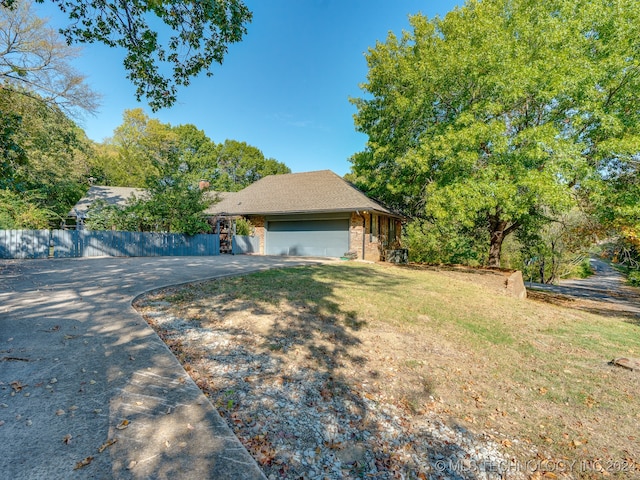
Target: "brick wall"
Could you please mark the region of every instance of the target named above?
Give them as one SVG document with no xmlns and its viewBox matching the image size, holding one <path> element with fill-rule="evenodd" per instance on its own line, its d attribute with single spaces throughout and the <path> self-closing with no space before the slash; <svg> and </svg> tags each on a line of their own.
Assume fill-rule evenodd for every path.
<svg viewBox="0 0 640 480">
<path fill-rule="evenodd" d="M 356 251 L 358 259 L 363 259 L 363 249 L 364 251 L 364 260 L 377 261 L 381 260 L 380 249 L 380 236 L 377 237 L 370 234 L 370 228 L 372 217 L 371 213 L 364 213 L 356 214 L 355 212 L 351 214 L 350 229 L 350 251 Z"/>
</svg>

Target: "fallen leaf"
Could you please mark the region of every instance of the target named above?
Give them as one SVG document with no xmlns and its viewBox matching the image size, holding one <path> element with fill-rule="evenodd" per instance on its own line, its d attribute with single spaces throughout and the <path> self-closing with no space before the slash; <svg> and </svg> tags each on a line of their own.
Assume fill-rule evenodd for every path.
<svg viewBox="0 0 640 480">
<path fill-rule="evenodd" d="M 12 381 L 10 384 L 14 392 L 19 392 L 27 385 L 24 385 L 19 381 Z"/>
<path fill-rule="evenodd" d="M 74 470 L 76 470 L 84 467 L 88 465 L 93 461 L 93 457 L 91 456 L 87 457 L 84 460 L 77 462 L 74 468 Z"/>
<path fill-rule="evenodd" d="M 128 426 L 130 422 L 126 419 L 124 419 L 120 424 L 116 426 L 116 429 L 121 430 L 126 429 Z"/>
<path fill-rule="evenodd" d="M 66 412 L 62 409 L 59 409 L 56 411 L 56 415 L 59 416 L 65 415 Z"/>
<path fill-rule="evenodd" d="M 114 438 L 107 441 L 107 442 L 103 444 L 98 448 L 98 452 L 101 453 L 107 448 L 117 442 L 117 438 Z"/>
<path fill-rule="evenodd" d="M 66 444 L 70 444 L 71 443 L 72 435 L 68 434 L 64 436 L 62 441 Z"/>
</svg>

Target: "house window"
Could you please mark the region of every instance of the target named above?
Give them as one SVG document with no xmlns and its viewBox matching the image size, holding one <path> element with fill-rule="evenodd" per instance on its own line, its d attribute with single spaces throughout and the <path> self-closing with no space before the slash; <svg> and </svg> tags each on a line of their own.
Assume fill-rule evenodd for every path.
<svg viewBox="0 0 640 480">
<path fill-rule="evenodd" d="M 379 229 L 379 218 L 376 214 L 371 214 L 370 229 L 370 242 L 376 242 L 378 241 Z"/>
</svg>

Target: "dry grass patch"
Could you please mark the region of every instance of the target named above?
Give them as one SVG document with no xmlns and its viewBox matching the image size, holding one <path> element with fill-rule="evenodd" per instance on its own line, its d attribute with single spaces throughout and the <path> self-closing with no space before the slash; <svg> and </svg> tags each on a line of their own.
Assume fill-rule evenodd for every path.
<svg viewBox="0 0 640 480">
<path fill-rule="evenodd" d="M 617 356 L 640 356 L 640 327 L 619 316 L 603 316 L 535 300 L 517 300 L 500 294 L 476 275 L 460 272 L 443 272 L 351 263 L 268 271 L 244 277 L 230 278 L 157 292 L 138 303 L 142 305 L 159 300 L 170 301 L 173 315 L 206 325 L 253 333 L 254 348 L 283 361 L 329 373 L 335 383 L 326 395 L 337 395 L 349 390 L 364 391 L 373 398 L 400 406 L 415 416 L 436 414 L 478 433 L 485 433 L 502 444 L 507 454 L 525 464 L 542 457 L 573 462 L 572 476 L 597 479 L 604 474 L 634 479 L 640 471 L 640 373 L 609 366 L 608 361 Z M 227 403 L 224 384 L 205 386 L 222 411 Z M 191 355 L 173 344 L 174 351 L 188 364 Z"/>
</svg>

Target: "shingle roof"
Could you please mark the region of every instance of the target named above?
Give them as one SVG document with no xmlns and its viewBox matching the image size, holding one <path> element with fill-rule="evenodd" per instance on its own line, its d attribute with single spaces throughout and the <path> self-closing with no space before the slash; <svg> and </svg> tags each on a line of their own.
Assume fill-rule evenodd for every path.
<svg viewBox="0 0 640 480">
<path fill-rule="evenodd" d="M 374 211 L 395 216 L 397 215 L 368 197 L 358 189 L 330 170 L 267 176 L 250 185 L 244 189 L 225 197 L 204 212 L 210 215 L 220 214 L 233 215 L 270 215 L 281 214 L 362 211 Z"/>
<path fill-rule="evenodd" d="M 111 205 L 124 205 L 129 198 L 133 195 L 140 197 L 146 195 L 146 190 L 141 188 L 101 186 L 91 186 L 86 194 L 73 208 L 69 213 L 69 216 L 75 217 L 77 216 L 84 217 L 92 203 L 98 200 L 102 200 Z"/>
</svg>

